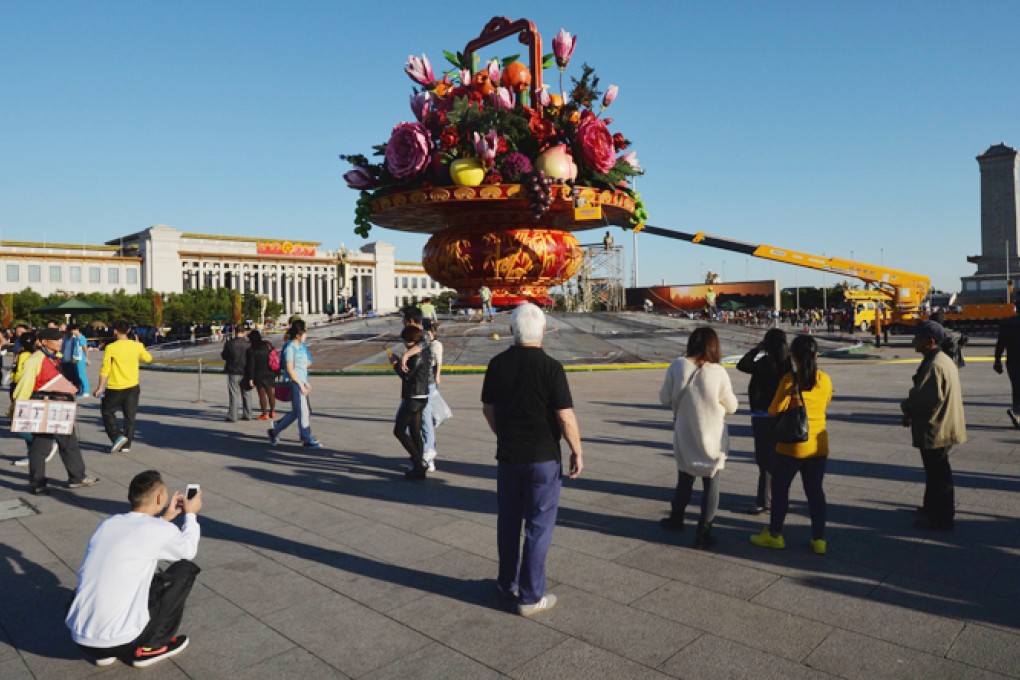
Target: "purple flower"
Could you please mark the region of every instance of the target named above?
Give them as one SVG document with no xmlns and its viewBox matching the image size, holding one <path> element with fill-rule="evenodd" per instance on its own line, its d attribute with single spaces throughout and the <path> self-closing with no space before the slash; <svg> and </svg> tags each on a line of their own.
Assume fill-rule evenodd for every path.
<svg viewBox="0 0 1020 680">
<path fill-rule="evenodd" d="M 543 107 L 550 107 L 552 104 L 552 100 L 547 88 L 544 85 L 539 94 L 539 104 Z"/>
<path fill-rule="evenodd" d="M 431 109 L 431 95 L 426 92 L 412 94 L 410 97 L 410 106 L 417 120 L 422 121 Z"/>
<path fill-rule="evenodd" d="M 518 182 L 523 175 L 532 171 L 533 166 L 530 160 L 526 155 L 516 151 L 507 154 L 503 159 L 501 163 L 501 171 L 504 179 L 510 182 Z"/>
<path fill-rule="evenodd" d="M 508 88 L 503 87 L 499 87 L 489 94 L 490 103 L 497 109 L 510 109 L 514 107 L 515 96 Z"/>
<path fill-rule="evenodd" d="M 562 27 L 553 39 L 553 46 L 555 58 L 558 66 L 561 70 L 565 69 L 573 53 L 576 46 L 577 36 L 573 36 Z"/>
<path fill-rule="evenodd" d="M 404 69 L 411 79 L 420 85 L 426 87 L 432 87 L 435 81 L 433 70 L 428 58 L 423 54 L 421 58 L 410 55 Z"/>
<path fill-rule="evenodd" d="M 616 98 L 618 94 L 618 89 L 619 89 L 617 85 L 610 85 L 604 95 L 602 102 L 602 107 L 603 109 L 611 105 Z"/>
<path fill-rule="evenodd" d="M 461 85 L 465 86 L 469 86 L 472 82 L 472 76 L 470 70 L 466 69 L 460 69 L 460 81 Z"/>
<path fill-rule="evenodd" d="M 432 144 L 430 135 L 425 127 L 420 123 L 401 122 L 394 127 L 385 151 L 386 165 L 392 175 L 398 179 L 405 179 L 420 173 L 429 163 Z"/>
<path fill-rule="evenodd" d="M 474 132 L 474 142 L 475 150 L 480 160 L 487 166 L 492 167 L 497 152 L 499 136 L 495 130 L 492 130 L 483 137 Z"/>
<path fill-rule="evenodd" d="M 347 182 L 349 188 L 360 190 L 367 190 L 373 188 L 376 184 L 376 178 L 368 168 L 357 164 L 353 169 L 343 175 L 344 180 Z"/>
<path fill-rule="evenodd" d="M 499 61 L 496 59 L 491 59 L 487 65 L 487 71 L 490 82 L 494 85 L 498 84 L 500 81 L 500 74 Z"/>
</svg>

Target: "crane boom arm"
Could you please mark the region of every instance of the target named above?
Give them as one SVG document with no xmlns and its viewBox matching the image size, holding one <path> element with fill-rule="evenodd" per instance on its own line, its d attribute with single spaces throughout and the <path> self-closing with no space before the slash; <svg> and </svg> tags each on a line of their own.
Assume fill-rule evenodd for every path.
<svg viewBox="0 0 1020 680">
<path fill-rule="evenodd" d="M 859 279 L 872 284 L 889 295 L 897 311 L 910 315 L 916 314 L 930 289 L 930 279 L 926 276 L 837 257 L 824 257 L 764 244 L 754 244 L 698 232 L 692 233 L 645 225 L 642 230 L 647 233 L 726 250 L 773 261 L 804 267 Z"/>
</svg>

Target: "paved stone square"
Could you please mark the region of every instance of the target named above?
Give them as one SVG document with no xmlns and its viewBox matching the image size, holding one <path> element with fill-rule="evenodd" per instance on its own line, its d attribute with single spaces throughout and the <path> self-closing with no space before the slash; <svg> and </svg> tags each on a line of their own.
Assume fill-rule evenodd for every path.
<svg viewBox="0 0 1020 680">
<path fill-rule="evenodd" d="M 953 452 L 958 511 L 955 533 L 927 533 L 910 526 L 924 487 L 920 459 L 900 423 L 898 405 L 917 365 L 904 339 L 891 348 L 822 363 L 837 392 L 829 411 L 832 447 L 826 480 L 829 555 L 812 554 L 804 493 L 795 481 L 784 552 L 764 551 L 747 542 L 764 520 L 742 514 L 756 483 L 744 375 L 730 371 L 743 410 L 729 420 L 734 449 L 723 475 L 717 551 L 691 550 L 692 530 L 678 536 L 658 529 L 675 481 L 669 412 L 656 404 L 662 369 L 570 373 L 585 449 L 585 474 L 564 484 L 559 520 L 549 558 L 550 590 L 561 598 L 555 610 L 529 620 L 517 616 L 492 593 L 496 570 L 494 440 L 480 413 L 481 375 L 446 375 L 441 388 L 456 416 L 439 430 L 438 472 L 423 483 L 408 483 L 397 469 L 406 458 L 390 432 L 400 386 L 393 376 L 314 378 L 313 429 L 326 448 L 305 451 L 292 428 L 277 448 L 268 447 L 264 421 L 225 423 L 224 377 L 204 375 L 203 404 L 196 404 L 196 375 L 144 371 L 138 437 L 130 454 L 109 455 L 96 400 L 83 401 L 79 421 L 86 463 L 103 481 L 91 489 L 70 491 L 58 460 L 49 463 L 53 495 L 37 499 L 26 493 L 26 469 L 0 464 L 0 528 L 0 678 L 150 677 L 155 678 L 846 678 L 984 678 L 1020 676 L 1020 445 L 1020 436 L 1005 416 L 1009 382 L 991 371 L 989 341 L 974 341 L 963 373 L 970 441 Z M 160 469 L 174 488 L 200 481 L 204 496 L 198 580 L 181 629 L 193 639 L 185 653 L 142 672 L 121 664 L 99 669 L 82 659 L 61 623 L 88 538 L 102 517 L 126 510 L 126 486 L 137 471 Z M 0 439 L 5 460 L 23 455 L 20 440 Z"/>
</svg>

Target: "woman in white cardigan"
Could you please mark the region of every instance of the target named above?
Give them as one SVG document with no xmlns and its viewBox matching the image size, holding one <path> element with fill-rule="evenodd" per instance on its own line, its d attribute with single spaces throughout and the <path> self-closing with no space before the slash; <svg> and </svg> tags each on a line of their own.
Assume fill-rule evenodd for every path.
<svg viewBox="0 0 1020 680">
<path fill-rule="evenodd" d="M 671 514 L 659 522 L 663 529 L 682 533 L 685 508 L 690 500 L 695 478 L 701 477 L 703 486 L 701 508 L 694 548 L 712 548 L 719 540 L 710 533 L 719 502 L 718 473 L 724 466 L 729 444 L 725 415 L 734 413 L 738 405 L 728 374 L 721 364 L 721 349 L 717 334 L 709 327 L 696 328 L 689 338 L 686 356 L 674 360 L 667 371 L 660 393 L 660 402 L 671 407 L 674 415 L 673 448 L 678 470 L 678 480 L 671 506 Z"/>
</svg>

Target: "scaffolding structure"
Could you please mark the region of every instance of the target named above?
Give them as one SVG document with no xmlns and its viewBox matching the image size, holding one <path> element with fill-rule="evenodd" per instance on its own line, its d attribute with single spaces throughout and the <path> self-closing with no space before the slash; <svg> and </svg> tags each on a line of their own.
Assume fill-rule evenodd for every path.
<svg viewBox="0 0 1020 680">
<path fill-rule="evenodd" d="M 583 253 L 582 265 L 572 282 L 568 282 L 567 291 L 577 290 L 576 305 L 572 299 L 567 303 L 571 311 L 621 311 L 625 305 L 625 291 L 624 282 L 625 268 L 623 247 L 610 244 L 582 245 Z"/>
</svg>

